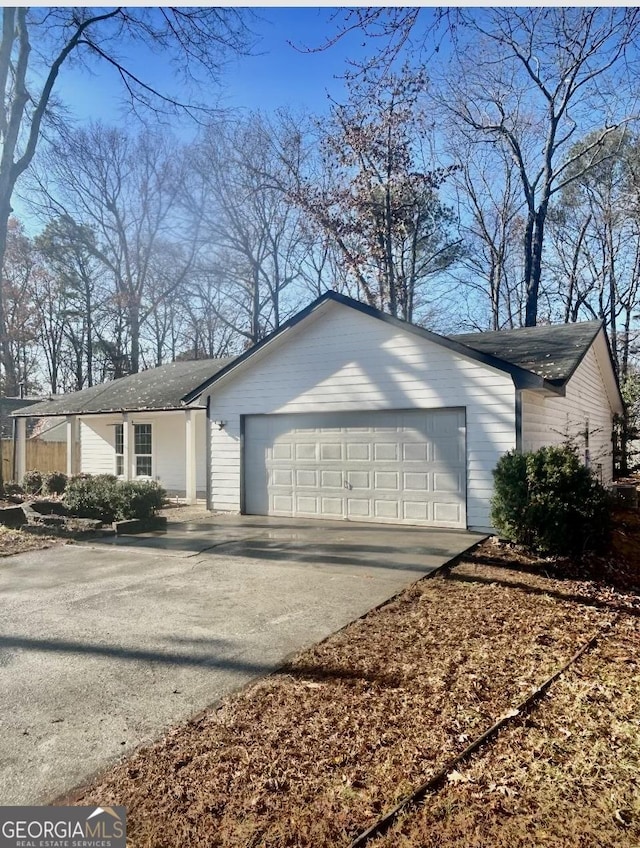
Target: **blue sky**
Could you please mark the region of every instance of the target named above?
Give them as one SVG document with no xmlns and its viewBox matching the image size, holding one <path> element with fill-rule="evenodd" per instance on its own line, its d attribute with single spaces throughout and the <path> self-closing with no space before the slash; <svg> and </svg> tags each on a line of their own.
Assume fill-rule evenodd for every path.
<svg viewBox="0 0 640 848">
<path fill-rule="evenodd" d="M 326 51 L 310 53 L 295 49 L 289 42 L 297 46 L 319 46 L 337 27 L 330 20 L 333 10 L 329 8 L 305 7 L 277 8 L 253 8 L 254 18 L 250 26 L 259 38 L 253 55 L 240 57 L 229 62 L 222 77 L 218 93 L 220 105 L 239 108 L 271 110 L 286 106 L 320 112 L 328 108 L 327 91 L 339 99 L 344 91 L 343 82 L 338 78 L 346 68 L 346 59 L 364 55 L 362 35 L 350 34 Z M 57 93 L 79 120 L 101 119 L 108 123 L 123 122 L 122 98 L 123 90 L 114 69 L 104 66 L 95 66 L 95 73 L 90 75 L 77 68 L 65 68 L 61 74 Z M 170 71 L 161 57 L 146 53 L 135 55 L 135 65 L 145 80 L 150 80 L 164 90 L 171 89 L 173 81 Z"/>
</svg>

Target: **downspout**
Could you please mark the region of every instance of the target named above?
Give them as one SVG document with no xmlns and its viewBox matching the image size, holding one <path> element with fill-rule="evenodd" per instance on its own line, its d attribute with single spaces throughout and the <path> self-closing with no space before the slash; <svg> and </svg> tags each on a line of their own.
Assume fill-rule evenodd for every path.
<svg viewBox="0 0 640 848">
<path fill-rule="evenodd" d="M 211 396 L 208 394 L 206 405 L 206 425 L 205 429 L 206 439 L 205 462 L 206 484 L 206 509 L 212 511 L 211 496 L 211 431 L 210 410 Z"/>
<path fill-rule="evenodd" d="M 13 443 L 12 450 L 12 480 L 19 483 L 22 481 L 17 480 L 17 419 L 13 417 L 12 428 Z M 20 399 L 23 399 L 25 395 L 25 383 L 22 379 L 19 384 L 19 395 Z M 4 476 L 3 481 L 4 483 Z"/>
<path fill-rule="evenodd" d="M 522 390 L 516 388 L 515 393 L 515 448 L 517 453 L 522 453 L 523 449 L 522 420 Z"/>
</svg>

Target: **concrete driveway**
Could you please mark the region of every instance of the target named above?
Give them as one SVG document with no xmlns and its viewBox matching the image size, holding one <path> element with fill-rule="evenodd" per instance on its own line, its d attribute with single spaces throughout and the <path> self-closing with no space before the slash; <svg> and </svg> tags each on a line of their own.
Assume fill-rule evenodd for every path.
<svg viewBox="0 0 640 848">
<path fill-rule="evenodd" d="M 124 754 L 160 736 L 167 727 L 185 719 L 252 679 L 273 670 L 291 653 L 320 640 L 474 544 L 482 537 L 464 532 L 333 522 L 205 515 L 192 524 L 170 524 L 165 532 L 96 543 L 64 546 L 0 560 L 0 804 L 45 803 L 80 784 Z"/>
</svg>

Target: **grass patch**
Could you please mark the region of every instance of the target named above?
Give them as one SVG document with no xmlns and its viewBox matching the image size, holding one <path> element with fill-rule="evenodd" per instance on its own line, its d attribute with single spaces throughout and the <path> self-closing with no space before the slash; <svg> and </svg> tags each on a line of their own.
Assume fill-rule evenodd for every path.
<svg viewBox="0 0 640 848">
<path fill-rule="evenodd" d="M 204 844 L 226 848 L 348 845 L 352 838 L 418 784 L 427 779 L 485 729 L 557 669 L 614 613 L 607 608 L 562 597 L 562 583 L 525 573 L 519 575 L 520 586 L 496 581 L 488 565 L 471 564 L 478 579 L 435 578 L 417 583 L 398 598 L 297 657 L 282 672 L 263 679 L 184 726 L 173 729 L 155 745 L 142 750 L 107 773 L 78 799 L 78 803 L 123 804 L 128 808 L 129 845 L 150 848 Z M 543 580 L 548 592 L 528 591 L 527 580 Z"/>
</svg>

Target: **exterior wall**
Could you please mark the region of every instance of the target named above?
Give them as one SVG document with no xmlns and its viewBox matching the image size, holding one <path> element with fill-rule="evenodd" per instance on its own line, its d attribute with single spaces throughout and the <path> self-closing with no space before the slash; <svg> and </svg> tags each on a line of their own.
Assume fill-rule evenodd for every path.
<svg viewBox="0 0 640 848">
<path fill-rule="evenodd" d="M 466 408 L 467 436 L 467 520 L 470 527 L 489 528 L 489 501 L 492 491 L 492 470 L 501 454 L 515 447 L 515 389 L 510 376 L 340 304 L 333 304 L 324 312 L 301 323 L 261 357 L 248 362 L 245 371 L 215 387 L 211 397 L 211 420 L 225 422 L 221 430 L 213 423 L 211 429 L 211 508 L 239 512 L 241 493 L 240 416 L 245 414 L 458 407 Z"/>
<path fill-rule="evenodd" d="M 613 412 L 610 406 L 603 376 L 593 346 L 587 354 L 567 385 L 565 397 L 555 396 L 544 396 L 528 391 L 522 392 L 522 446 L 524 451 L 535 450 L 545 445 L 555 445 L 563 443 L 569 438 L 575 441 L 584 459 L 586 447 L 584 433 L 588 422 L 589 432 L 589 450 L 591 467 L 597 471 L 600 464 L 604 483 L 610 482 L 613 476 L 612 431 Z"/>
<path fill-rule="evenodd" d="M 184 496 L 186 484 L 185 412 L 131 413 L 132 423 L 152 423 L 153 477 L 163 485 L 169 493 Z M 85 416 L 80 419 L 81 471 L 92 474 L 115 473 L 115 463 L 114 426 L 122 421 L 122 415 Z M 197 486 L 198 496 L 204 498 L 206 487 L 205 410 L 194 410 L 196 425 Z"/>
<path fill-rule="evenodd" d="M 80 472 L 94 474 L 115 474 L 114 424 L 121 418 L 113 416 L 106 418 L 99 416 L 80 418 L 79 430 L 80 434 Z"/>
</svg>

